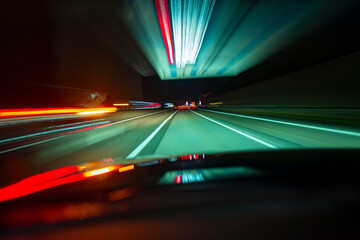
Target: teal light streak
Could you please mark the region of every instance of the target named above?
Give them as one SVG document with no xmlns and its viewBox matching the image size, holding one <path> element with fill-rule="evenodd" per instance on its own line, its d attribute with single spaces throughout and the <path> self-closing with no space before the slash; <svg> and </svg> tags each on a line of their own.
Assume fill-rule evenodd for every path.
<svg viewBox="0 0 360 240">
<path fill-rule="evenodd" d="M 86 121 L 83 122 L 73 123 L 58 125 L 51 126 L 44 128 L 47 129 L 62 127 L 76 125 L 78 125 L 86 123 L 95 122 L 99 122 L 101 120 L 106 120 L 104 119 L 98 119 L 94 120 Z"/>
<path fill-rule="evenodd" d="M 79 126 L 70 127 L 58 129 L 41 132 L 25 135 L 17 137 L 0 140 L 0 143 L 4 143 L 12 141 L 24 139 L 32 137 L 39 136 L 51 133 L 59 132 L 68 130 L 72 130 L 81 128 L 88 127 L 92 126 L 105 124 L 111 122 L 109 121 L 101 121 L 103 122 L 99 122 L 90 124 L 86 124 Z"/>
<path fill-rule="evenodd" d="M 55 140 L 66 136 L 68 135 L 63 135 L 61 136 L 55 137 L 48 139 L 25 145 L 9 149 L 2 151 L 0 151 L 0 155 L 1 154 L 25 148 L 43 143 Z M 99 127 L 106 127 L 111 126 L 122 123 L 138 119 L 153 115 L 161 113 L 170 110 L 163 110 L 165 111 L 161 111 L 147 114 L 131 118 L 107 124 L 104 126 L 99 125 L 101 126 Z"/>
</svg>

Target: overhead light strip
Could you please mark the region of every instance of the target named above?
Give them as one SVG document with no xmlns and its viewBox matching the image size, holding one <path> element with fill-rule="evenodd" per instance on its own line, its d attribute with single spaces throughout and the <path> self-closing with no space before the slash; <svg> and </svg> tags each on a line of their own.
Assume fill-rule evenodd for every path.
<svg viewBox="0 0 360 240">
<path fill-rule="evenodd" d="M 174 36 L 175 54 L 176 68 L 184 68 L 186 64 L 195 64 L 198 55 L 201 48 L 211 15 L 213 11 L 215 3 L 215 0 L 170 0 L 171 8 L 172 25 Z"/>
</svg>

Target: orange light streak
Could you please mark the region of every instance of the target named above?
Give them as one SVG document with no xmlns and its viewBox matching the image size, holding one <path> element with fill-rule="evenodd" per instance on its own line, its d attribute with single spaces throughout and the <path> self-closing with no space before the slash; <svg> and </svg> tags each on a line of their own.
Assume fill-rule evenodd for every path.
<svg viewBox="0 0 360 240">
<path fill-rule="evenodd" d="M 130 165 L 122 167 L 119 168 L 119 172 L 123 172 L 128 171 L 134 169 L 134 164 L 133 164 L 131 165 Z"/>
<path fill-rule="evenodd" d="M 114 103 L 113 106 L 129 106 L 129 103 Z"/>
<path fill-rule="evenodd" d="M 94 170 L 90 171 L 88 171 L 83 174 L 86 178 L 95 176 L 103 174 L 108 173 L 117 169 L 119 169 L 119 166 L 109 166 L 111 167 L 107 167 Z"/>
</svg>

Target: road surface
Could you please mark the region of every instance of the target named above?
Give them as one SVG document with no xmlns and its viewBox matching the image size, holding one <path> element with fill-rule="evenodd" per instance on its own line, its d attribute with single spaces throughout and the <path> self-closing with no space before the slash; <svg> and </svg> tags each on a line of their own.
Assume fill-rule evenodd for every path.
<svg viewBox="0 0 360 240">
<path fill-rule="evenodd" d="M 24 126 L 2 126 L 0 139 L 1 181 L 1 185 L 38 173 L 65 166 L 79 165 L 89 162 L 111 158 L 114 162 L 133 161 L 146 157 L 154 157 L 189 154 L 193 153 L 204 154 L 227 152 L 293 149 L 310 148 L 358 148 L 360 144 L 360 130 L 353 127 L 291 119 L 284 119 L 227 113 L 208 110 L 145 110 L 143 111 L 134 111 L 120 112 L 100 117 L 56 122 L 46 123 L 36 123 L 30 126 L 27 122 Z"/>
</svg>

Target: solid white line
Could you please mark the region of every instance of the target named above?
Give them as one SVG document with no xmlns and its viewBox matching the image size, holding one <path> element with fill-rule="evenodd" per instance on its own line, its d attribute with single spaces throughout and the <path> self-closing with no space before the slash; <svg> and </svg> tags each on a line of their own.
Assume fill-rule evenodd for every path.
<svg viewBox="0 0 360 240">
<path fill-rule="evenodd" d="M 67 135 L 60 136 L 44 140 L 21 146 L 5 150 L 1 151 L 0 150 L 0 154 L 1 154 L 17 150 L 32 146 L 43 143 L 58 139 L 67 136 L 71 134 L 67 134 Z M 135 117 L 128 119 L 123 120 L 109 124 L 103 127 L 106 127 L 111 126 L 116 124 L 125 122 L 141 118 L 167 111 L 170 111 L 168 110 L 165 110 L 157 112 L 148 114 L 147 114 Z"/>
<path fill-rule="evenodd" d="M 151 113 L 135 117 L 123 120 L 118 121 L 110 124 L 107 126 L 110 126 L 121 123 L 137 119 L 145 117 L 156 114 L 167 111 L 170 111 L 168 110 L 162 110 L 164 111 L 154 112 L 156 113 Z"/>
<path fill-rule="evenodd" d="M 131 152 L 126 158 L 127 159 L 131 159 L 136 157 L 146 146 L 155 136 L 161 129 L 166 123 L 168 121 L 179 111 L 177 110 L 159 125 L 146 139 Z"/>
<path fill-rule="evenodd" d="M 264 121 L 282 124 L 293 126 L 300 127 L 308 128 L 318 130 L 325 131 L 342 134 L 356 136 L 356 137 L 360 137 L 360 133 L 358 132 L 354 132 L 336 129 L 321 127 L 314 126 L 310 125 L 295 123 L 282 121 L 269 119 L 265 118 L 253 117 L 245 115 L 228 113 L 210 110 L 204 109 L 201 110 L 212 112 L 221 114 L 234 116 L 239 117 Z"/>
<path fill-rule="evenodd" d="M 191 111 L 196 114 L 202 117 L 219 125 L 237 133 L 249 138 L 270 148 L 274 149 L 278 149 L 279 148 L 271 144 L 254 137 L 240 131 L 226 125 L 214 120 L 200 114 L 194 111 Z"/>
</svg>

